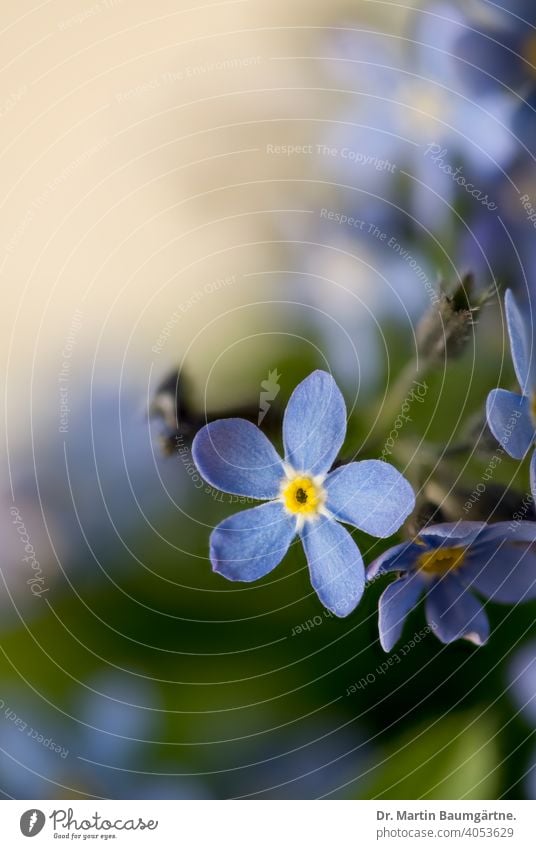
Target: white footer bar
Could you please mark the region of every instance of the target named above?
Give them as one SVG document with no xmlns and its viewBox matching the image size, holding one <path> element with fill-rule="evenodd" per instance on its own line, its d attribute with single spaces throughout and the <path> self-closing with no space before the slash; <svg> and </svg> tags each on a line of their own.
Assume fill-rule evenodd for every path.
<svg viewBox="0 0 536 849">
<path fill-rule="evenodd" d="M 0 803 L 0 821 L 1 845 L 6 847 L 31 846 L 36 848 L 72 844 L 100 846 L 189 847 L 220 849 L 284 849 L 297 845 L 313 849 L 331 847 L 412 847 L 451 847 L 478 846 L 511 848 L 536 846 L 535 827 L 536 802 L 397 801 L 186 801 L 5 801 Z"/>
</svg>

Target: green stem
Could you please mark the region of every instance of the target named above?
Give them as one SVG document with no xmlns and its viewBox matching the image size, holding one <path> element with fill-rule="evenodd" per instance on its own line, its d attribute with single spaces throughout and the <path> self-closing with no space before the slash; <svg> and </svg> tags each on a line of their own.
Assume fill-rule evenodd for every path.
<svg viewBox="0 0 536 849">
<path fill-rule="evenodd" d="M 366 440 L 359 454 L 364 456 L 376 453 L 375 449 L 384 445 L 388 434 L 395 425 L 397 418 L 403 411 L 403 407 L 406 401 L 411 402 L 412 394 L 415 390 L 415 384 L 419 383 L 428 373 L 433 364 L 431 360 L 422 360 L 418 367 L 414 361 L 407 363 L 388 390 L 387 396 L 376 421 L 370 425 L 369 434 L 374 430 L 374 437 L 370 436 Z M 385 422 L 385 429 L 382 428 L 383 438 L 378 438 L 377 425 Z"/>
<path fill-rule="evenodd" d="M 421 382 L 421 378 L 424 378 L 430 370 L 431 362 L 429 361 L 422 362 L 419 367 L 411 360 L 402 370 L 397 377 L 394 383 L 389 388 L 386 400 L 381 410 L 381 420 L 387 422 L 387 426 L 389 430 L 400 413 L 405 402 L 411 397 L 411 393 L 414 388 L 414 384 Z"/>
</svg>

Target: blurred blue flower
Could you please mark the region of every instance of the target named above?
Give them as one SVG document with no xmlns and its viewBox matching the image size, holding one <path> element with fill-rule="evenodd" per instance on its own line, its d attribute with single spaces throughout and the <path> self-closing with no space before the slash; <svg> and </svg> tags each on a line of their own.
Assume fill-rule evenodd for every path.
<svg viewBox="0 0 536 849">
<path fill-rule="evenodd" d="M 45 423 L 36 433 L 31 450 L 16 455 L 12 463 L 14 502 L 8 492 L 0 491 L 0 502 L 7 516 L 0 519 L 0 532 L 5 539 L 5 574 L 8 592 L 0 591 L 1 630 L 16 616 L 10 594 L 23 604 L 28 599 L 25 615 L 32 615 L 38 610 L 26 581 L 32 576 L 31 564 L 23 562 L 24 549 L 8 509 L 14 505 L 20 514 L 46 578 L 46 587 L 65 588 L 62 573 L 70 581 L 93 583 L 117 570 L 142 565 L 136 550 L 144 534 L 153 534 L 177 506 L 174 498 L 188 484 L 186 471 L 166 461 L 156 449 L 147 413 L 138 397 L 131 393 L 115 394 L 111 387 L 95 387 L 90 398 L 86 386 L 74 386 L 69 432 L 63 433 Z"/>
<path fill-rule="evenodd" d="M 416 539 L 389 549 L 374 562 L 368 571 L 369 580 L 389 571 L 404 573 L 386 588 L 379 600 L 379 622 L 380 642 L 385 651 L 390 651 L 399 638 L 406 618 L 422 595 L 426 593 L 426 617 L 431 629 L 444 644 L 463 638 L 477 645 L 483 645 L 489 637 L 489 622 L 483 607 L 473 594 L 471 589 L 493 601 L 512 604 L 536 598 L 536 557 L 530 545 L 536 541 L 536 523 L 528 522 L 486 524 L 477 522 L 460 522 L 434 525 L 422 529 Z"/>
<path fill-rule="evenodd" d="M 163 713 L 151 684 L 141 676 L 128 676 L 109 670 L 88 681 L 72 707 L 53 705 L 43 696 L 14 688 L 5 689 L 0 704 L 0 793 L 9 798 L 26 799 L 71 798 L 154 799 L 173 799 L 208 798 L 210 794 L 203 782 L 187 773 L 158 772 L 158 763 L 152 771 L 152 753 Z"/>
<path fill-rule="evenodd" d="M 536 643 L 532 642 L 525 645 L 515 653 L 509 668 L 510 692 L 521 713 L 531 727 L 536 728 Z M 536 751 L 533 751 L 530 767 L 524 774 L 527 796 L 531 799 L 536 799 Z"/>
<path fill-rule="evenodd" d="M 229 493 L 269 502 L 226 518 L 211 534 L 210 557 L 214 570 L 231 580 L 254 581 L 266 575 L 281 562 L 296 534 L 300 535 L 309 565 L 312 585 L 324 605 L 338 616 L 346 616 L 357 606 L 364 589 L 364 567 L 361 555 L 350 534 L 338 522 L 349 523 L 372 535 L 386 538 L 397 530 L 415 505 L 412 487 L 399 472 L 387 463 L 375 460 L 350 463 L 328 473 L 342 446 L 346 431 L 346 410 L 343 397 L 331 375 L 322 371 L 315 371 L 296 387 L 289 401 L 283 420 L 284 462 L 259 428 L 244 419 L 225 419 L 211 423 L 198 432 L 193 443 L 193 457 L 200 473 L 211 485 Z"/>
<path fill-rule="evenodd" d="M 534 326 L 531 310 L 522 315 L 512 291 L 508 290 L 505 297 L 505 309 L 512 357 L 516 374 L 521 390 L 520 394 L 501 389 L 494 389 L 489 393 L 486 407 L 488 424 L 494 436 L 509 455 L 517 459 L 522 459 L 533 445 L 536 437 L 536 358 L 534 354 Z M 531 460 L 531 485 L 534 494 L 536 491 L 536 453 Z"/>
<path fill-rule="evenodd" d="M 516 110 L 513 120 L 513 128 L 520 141 L 534 151 L 534 138 L 536 127 L 536 7 L 533 0 L 508 0 L 508 3 L 476 3 L 466 9 L 467 30 L 457 40 L 454 46 L 455 55 L 464 62 L 460 69 L 465 84 L 478 95 L 504 90 L 516 95 Z"/>
<path fill-rule="evenodd" d="M 278 799 L 360 798 L 366 784 L 366 774 L 374 759 L 374 750 L 369 739 L 353 722 L 350 726 L 345 718 L 334 713 L 330 723 L 308 716 L 290 728 L 278 729 L 259 738 L 233 742 L 233 750 L 237 749 L 244 765 L 236 771 L 236 776 L 226 774 L 226 780 L 234 783 L 235 798 Z"/>
<path fill-rule="evenodd" d="M 15 687 L 5 685 L 0 702 L 0 792 L 2 797 L 21 799 L 70 798 L 74 795 L 85 795 L 81 782 L 77 791 L 73 790 L 72 783 L 74 779 L 72 761 L 71 729 L 65 716 L 55 717 L 48 704 L 35 698 L 29 691 L 24 692 Z"/>
<path fill-rule="evenodd" d="M 92 679 L 83 691 L 76 707 L 78 725 L 76 743 L 81 770 L 88 786 L 99 788 L 99 792 L 108 798 L 141 799 L 202 799 L 211 796 L 205 785 L 195 777 L 185 772 L 162 772 L 161 762 L 153 758 L 155 747 L 159 755 L 165 742 L 159 742 L 165 709 L 161 705 L 151 681 L 141 675 L 131 675 L 107 670 Z M 184 769 L 183 764 L 175 764 L 180 768 Z"/>
<path fill-rule="evenodd" d="M 456 256 L 462 267 L 470 268 L 482 285 L 498 285 L 498 281 L 506 280 L 518 297 L 533 300 L 536 296 L 533 270 L 536 266 L 536 174 L 532 157 L 526 154 L 518 156 L 506 175 L 499 169 L 482 181 L 482 189 L 499 204 L 500 214 L 492 214 L 480 204 L 465 216 L 458 232 L 456 243 Z"/>
<path fill-rule="evenodd" d="M 377 225 L 363 210 L 361 219 L 343 207 L 340 212 L 350 223 L 343 223 L 346 219 L 332 220 L 321 214 L 313 230 L 307 235 L 303 232 L 296 234 L 294 287 L 295 297 L 300 303 L 300 319 L 307 322 L 313 339 L 318 339 L 330 368 L 351 395 L 384 390 L 383 378 L 390 368 L 389 359 L 391 355 L 386 338 L 391 327 L 400 336 L 405 335 L 410 345 L 414 340 L 416 320 L 421 317 L 427 306 L 437 300 L 437 267 L 423 256 L 423 240 L 417 245 L 400 231 L 400 226 L 394 222 Z M 289 315 L 290 308 L 285 302 L 285 314 Z M 282 285 L 288 287 L 288 274 Z"/>
</svg>

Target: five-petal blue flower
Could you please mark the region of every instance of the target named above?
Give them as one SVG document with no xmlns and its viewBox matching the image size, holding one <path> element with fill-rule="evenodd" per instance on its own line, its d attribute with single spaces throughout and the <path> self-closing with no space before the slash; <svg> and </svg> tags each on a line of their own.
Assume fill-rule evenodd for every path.
<svg viewBox="0 0 536 849">
<path fill-rule="evenodd" d="M 379 608 L 380 642 L 385 651 L 390 651 L 401 635 L 405 619 L 422 595 L 426 593 L 426 618 L 437 637 L 445 644 L 463 638 L 479 645 L 485 644 L 489 635 L 489 622 L 483 607 L 473 594 L 471 589 L 495 602 L 512 604 L 536 598 L 536 557 L 532 545 L 536 540 L 536 523 L 528 522 L 496 523 L 463 522 L 439 524 L 422 529 L 417 539 L 391 548 L 373 562 L 368 571 L 369 580 L 388 572 L 404 573 L 390 584 L 380 597 Z"/>
<path fill-rule="evenodd" d="M 487 401 L 487 422 L 494 436 L 509 455 L 517 459 L 522 459 L 534 444 L 536 437 L 536 361 L 534 347 L 534 331 L 532 313 L 527 308 L 526 319 L 522 315 L 511 290 L 507 290 L 505 298 L 505 307 L 512 357 L 516 374 L 521 390 L 521 395 L 502 389 L 494 389 L 489 393 Z M 532 491 L 536 493 L 536 455 L 532 456 L 530 472 Z"/>
<path fill-rule="evenodd" d="M 192 453 L 199 472 L 209 484 L 226 492 L 268 502 L 227 518 L 212 531 L 210 543 L 210 557 L 214 570 L 231 580 L 254 581 L 266 575 L 280 563 L 297 533 L 301 537 L 308 563 L 313 587 L 324 605 L 339 617 L 347 616 L 360 601 L 365 586 L 365 573 L 362 557 L 351 535 L 339 522 L 348 523 L 374 536 L 387 537 L 396 531 L 413 509 L 415 501 L 413 490 L 404 477 L 390 464 L 376 460 L 353 462 L 329 472 L 344 441 L 346 430 L 346 409 L 343 397 L 333 378 L 325 371 L 315 371 L 295 388 L 286 409 L 283 422 L 284 461 L 258 427 L 245 420 L 233 418 L 209 423 L 194 438 Z"/>
</svg>

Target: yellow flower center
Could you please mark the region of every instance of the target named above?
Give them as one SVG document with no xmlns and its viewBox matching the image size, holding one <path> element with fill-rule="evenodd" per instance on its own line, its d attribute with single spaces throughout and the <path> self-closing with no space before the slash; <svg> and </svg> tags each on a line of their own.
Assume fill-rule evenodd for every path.
<svg viewBox="0 0 536 849">
<path fill-rule="evenodd" d="M 536 77 L 536 33 L 531 33 L 526 39 L 522 49 L 522 55 L 528 64 L 529 62 L 528 71 L 532 77 Z"/>
<path fill-rule="evenodd" d="M 418 559 L 418 568 L 428 574 L 433 575 L 441 576 L 457 569 L 463 564 L 465 557 L 465 548 L 459 547 L 444 547 L 422 554 Z"/>
<path fill-rule="evenodd" d="M 298 475 L 290 480 L 285 480 L 281 489 L 281 497 L 287 510 L 294 514 L 299 514 L 312 516 L 317 514 L 325 502 L 325 492 L 322 486 L 311 477 Z"/>
</svg>

